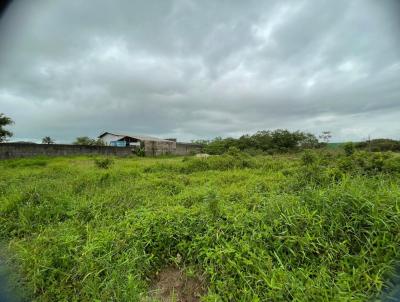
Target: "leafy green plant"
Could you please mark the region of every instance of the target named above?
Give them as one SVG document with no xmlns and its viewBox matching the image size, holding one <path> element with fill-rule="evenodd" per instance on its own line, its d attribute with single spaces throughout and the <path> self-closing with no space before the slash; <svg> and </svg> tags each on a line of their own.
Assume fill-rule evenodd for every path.
<svg viewBox="0 0 400 302">
<path fill-rule="evenodd" d="M 302 162 L 303 165 L 308 166 L 315 164 L 317 162 L 317 158 L 316 154 L 308 150 L 306 150 L 303 154 L 301 158 Z"/>
<path fill-rule="evenodd" d="M 354 154 L 355 150 L 355 145 L 351 142 L 349 142 L 345 144 L 344 143 L 343 148 L 344 150 L 346 155 L 348 156 L 352 156 L 350 155 Z"/>
<path fill-rule="evenodd" d="M 138 147 L 140 148 L 135 148 L 134 150 L 134 154 L 140 157 L 144 157 L 145 155 L 145 151 L 143 147 Z"/>
<path fill-rule="evenodd" d="M 229 155 L 234 156 L 239 156 L 241 152 L 240 151 L 237 147 L 233 146 L 232 146 L 230 147 L 229 147 L 227 152 L 225 152 Z"/>
<path fill-rule="evenodd" d="M 95 159 L 95 165 L 99 168 L 104 169 L 108 169 L 113 164 L 113 160 L 109 158 L 104 158 L 102 159 Z"/>
<path fill-rule="evenodd" d="M 221 207 L 219 203 L 218 198 L 215 192 L 214 191 L 210 191 L 205 197 L 205 201 L 208 205 L 208 208 L 213 218 L 215 219 L 221 216 Z"/>
</svg>

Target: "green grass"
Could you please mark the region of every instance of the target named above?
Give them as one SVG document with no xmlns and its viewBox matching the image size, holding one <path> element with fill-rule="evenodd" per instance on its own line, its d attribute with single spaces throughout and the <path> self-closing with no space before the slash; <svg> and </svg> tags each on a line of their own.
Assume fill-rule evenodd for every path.
<svg viewBox="0 0 400 302">
<path fill-rule="evenodd" d="M 182 158 L 116 158 L 106 167 L 89 157 L 23 159 L 0 162 L 0 237 L 7 245 L 11 264 L 18 268 L 18 275 L 31 301 L 146 301 L 151 278 L 158 271 L 174 263 L 184 270 L 204 275 L 208 289 L 203 301 L 365 301 L 379 297 L 400 259 L 400 197 L 399 158 L 394 155 L 370 155 L 358 153 L 351 157 L 325 154 L 301 156 L 267 156 L 251 158 L 243 155 L 231 156 L 217 156 L 206 159 Z"/>
</svg>

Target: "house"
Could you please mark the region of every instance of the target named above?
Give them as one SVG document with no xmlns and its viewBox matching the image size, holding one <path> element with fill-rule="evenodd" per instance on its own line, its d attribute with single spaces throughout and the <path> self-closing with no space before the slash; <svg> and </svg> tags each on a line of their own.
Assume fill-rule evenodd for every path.
<svg viewBox="0 0 400 302">
<path fill-rule="evenodd" d="M 102 140 L 105 144 L 109 146 L 124 147 L 130 147 L 133 151 L 138 148 L 142 148 L 147 156 L 154 156 L 170 154 L 179 155 L 189 155 L 194 154 L 201 153 L 202 146 L 197 144 L 181 142 L 177 142 L 176 138 L 161 139 L 156 137 L 136 135 L 116 134 L 108 132 L 103 132 L 98 138 Z"/>
</svg>

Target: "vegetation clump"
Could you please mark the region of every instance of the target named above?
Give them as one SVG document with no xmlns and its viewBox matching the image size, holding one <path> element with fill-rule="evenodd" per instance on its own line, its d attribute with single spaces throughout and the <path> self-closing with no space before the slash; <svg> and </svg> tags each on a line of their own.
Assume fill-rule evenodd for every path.
<svg viewBox="0 0 400 302">
<path fill-rule="evenodd" d="M 106 158 L 102 159 L 95 159 L 95 164 L 98 168 L 107 169 L 113 164 L 113 160 L 109 158 Z"/>
<path fill-rule="evenodd" d="M 355 147 L 354 143 L 350 142 L 343 144 L 343 148 L 344 150 L 346 155 L 349 156 L 353 155 L 355 151 Z"/>
<path fill-rule="evenodd" d="M 362 142 L 357 143 L 355 147 L 360 150 L 365 150 L 375 152 L 383 152 L 387 151 L 400 152 L 400 141 L 391 139 L 371 139 L 373 140 L 369 140 Z"/>
<path fill-rule="evenodd" d="M 143 147 L 139 147 L 139 148 L 134 149 L 134 154 L 140 157 L 144 157 L 145 155 L 145 149 Z"/>
</svg>

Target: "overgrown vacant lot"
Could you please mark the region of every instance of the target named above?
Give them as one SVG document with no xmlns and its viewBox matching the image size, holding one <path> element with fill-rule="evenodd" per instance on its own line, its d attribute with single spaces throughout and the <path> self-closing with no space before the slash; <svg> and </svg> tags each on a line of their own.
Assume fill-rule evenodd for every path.
<svg viewBox="0 0 400 302">
<path fill-rule="evenodd" d="M 150 301 L 173 296 L 184 299 L 184 286 L 191 285 L 204 301 L 362 301 L 381 295 L 400 258 L 400 170 L 399 157 L 390 153 L 339 155 L 305 153 L 297 156 L 249 157 L 239 153 L 205 159 L 185 158 L 138 158 L 114 159 L 111 166 L 87 157 L 13 160 L 0 162 L 0 234 L 7 247 L 11 264 L 19 269 L 19 274 L 30 300 L 41 301 Z M 185 278 L 181 285 L 170 293 L 168 287 L 168 278 Z M 198 301 L 193 293 L 187 301 Z"/>
</svg>

